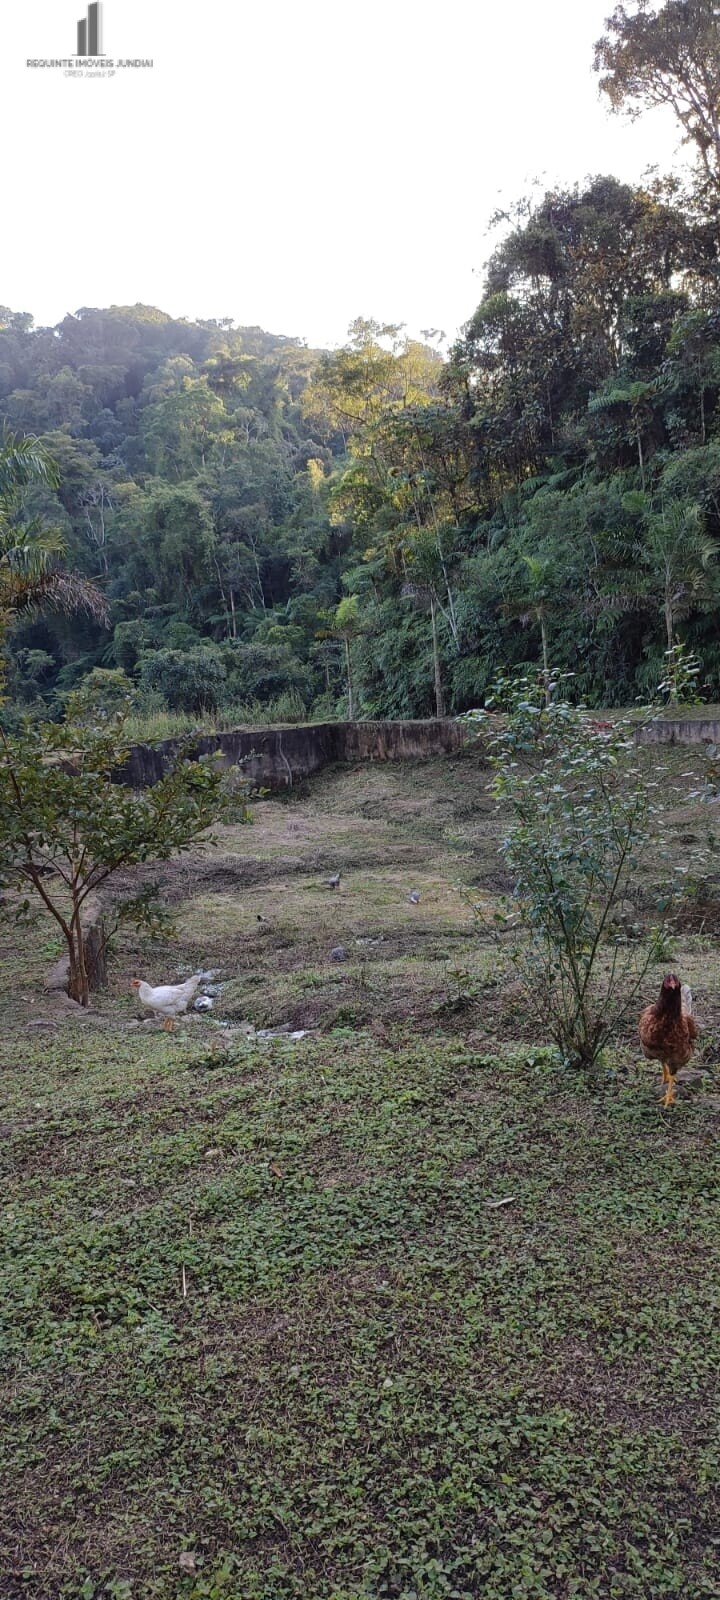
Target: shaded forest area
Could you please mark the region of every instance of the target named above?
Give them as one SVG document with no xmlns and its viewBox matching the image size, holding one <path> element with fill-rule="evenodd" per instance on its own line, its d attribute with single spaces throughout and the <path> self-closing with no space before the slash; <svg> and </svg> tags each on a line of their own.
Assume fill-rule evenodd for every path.
<svg viewBox="0 0 720 1600">
<path fill-rule="evenodd" d="M 144 306 L 82 309 L 53 328 L 34 328 L 30 315 L 0 309 L 0 419 L 14 435 L 38 435 L 59 466 L 60 485 L 31 484 L 14 516 L 14 547 L 22 547 L 24 528 L 43 528 L 69 568 L 98 584 L 109 602 L 109 627 L 89 615 L 36 614 L 17 619 L 11 635 L 10 705 L 61 715 L 70 692 L 109 709 L 129 698 L 141 712 L 262 714 L 268 721 L 341 716 L 412 717 L 465 709 L 481 702 L 497 673 L 538 664 L 575 672 L 577 692 L 595 706 L 626 703 L 653 690 L 679 641 L 698 657 L 703 696 L 720 700 L 720 134 L 720 23 L 709 0 L 672 0 L 659 14 L 665 25 L 662 61 L 646 5 L 633 20 L 621 6 L 595 50 L 601 86 L 620 110 L 671 103 L 697 162 L 684 176 L 652 177 L 636 188 L 605 175 L 525 201 L 503 219 L 478 306 L 452 349 L 434 331 L 413 342 L 401 328 L 358 319 L 344 347 L 331 353 L 228 321 L 192 323 Z M 680 67 L 692 90 L 684 112 Z M 677 71 L 673 68 L 671 24 L 677 30 Z"/>
</svg>

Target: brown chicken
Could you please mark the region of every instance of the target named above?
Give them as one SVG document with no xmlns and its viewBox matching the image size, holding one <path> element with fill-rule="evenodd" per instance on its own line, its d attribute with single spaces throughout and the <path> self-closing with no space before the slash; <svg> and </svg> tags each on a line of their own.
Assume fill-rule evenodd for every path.
<svg viewBox="0 0 720 1600">
<path fill-rule="evenodd" d="M 676 1096 L 676 1075 L 688 1062 L 691 1056 L 698 1030 L 692 1015 L 692 997 L 688 985 L 682 985 L 675 973 L 664 977 L 657 1002 L 644 1009 L 639 1020 L 639 1033 L 641 1045 L 646 1058 L 661 1061 L 665 1091 L 662 1104 L 666 1107 L 674 1104 Z"/>
</svg>

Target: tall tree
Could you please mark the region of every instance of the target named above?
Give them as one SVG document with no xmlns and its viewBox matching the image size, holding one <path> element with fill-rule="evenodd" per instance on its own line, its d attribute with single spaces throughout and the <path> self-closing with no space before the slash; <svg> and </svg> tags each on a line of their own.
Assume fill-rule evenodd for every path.
<svg viewBox="0 0 720 1600">
<path fill-rule="evenodd" d="M 711 566 L 718 554 L 718 544 L 706 534 L 701 509 L 696 505 L 674 500 L 648 516 L 642 558 L 647 571 L 644 587 L 661 607 L 665 625 L 667 652 L 673 651 L 677 643 L 676 630 L 678 621 L 712 596 L 714 588 L 714 574 Z"/>
<path fill-rule="evenodd" d="M 671 109 L 683 128 L 685 142 L 695 146 L 707 184 L 720 191 L 720 10 L 714 0 L 668 0 L 658 8 L 650 5 L 650 0 L 636 0 L 633 7 L 620 3 L 606 22 L 606 33 L 596 42 L 594 66 L 600 74 L 600 89 L 607 95 L 614 109 L 625 109 L 634 117 L 647 107 L 666 106 Z"/>
<path fill-rule="evenodd" d="M 435 703 L 435 710 L 437 718 L 443 718 L 446 713 L 438 623 L 438 615 L 441 609 L 441 597 L 446 585 L 446 568 L 435 537 L 431 529 L 426 527 L 410 535 L 405 550 L 407 576 L 402 589 L 403 595 L 428 608 L 430 617 Z"/>
<path fill-rule="evenodd" d="M 333 617 L 332 632 L 334 636 L 342 641 L 344 650 L 349 721 L 354 721 L 356 714 L 351 645 L 363 630 L 360 608 L 359 597 L 355 594 L 344 597 L 340 601 Z"/>
</svg>

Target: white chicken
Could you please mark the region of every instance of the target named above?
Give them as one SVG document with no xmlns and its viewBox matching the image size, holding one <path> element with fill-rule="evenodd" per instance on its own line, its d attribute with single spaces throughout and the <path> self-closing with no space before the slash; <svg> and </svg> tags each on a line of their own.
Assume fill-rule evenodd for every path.
<svg viewBox="0 0 720 1600">
<path fill-rule="evenodd" d="M 138 979 L 132 979 L 131 987 L 136 993 L 140 1003 L 163 1018 L 163 1027 L 171 1031 L 175 1025 L 174 1018 L 185 1012 L 193 999 L 201 982 L 210 976 L 205 972 L 197 972 L 179 985 L 166 985 L 154 987 Z"/>
</svg>

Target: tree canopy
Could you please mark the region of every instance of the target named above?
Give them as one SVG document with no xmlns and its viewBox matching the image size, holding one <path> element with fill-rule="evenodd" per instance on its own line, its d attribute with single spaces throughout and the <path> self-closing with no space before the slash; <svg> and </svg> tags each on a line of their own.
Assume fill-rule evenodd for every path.
<svg viewBox="0 0 720 1600">
<path fill-rule="evenodd" d="M 606 31 L 595 47 L 595 66 L 602 74 L 600 85 L 615 109 L 626 109 L 634 116 L 649 106 L 669 106 L 681 125 L 686 141 L 694 146 L 707 180 L 717 191 L 720 186 L 720 11 L 713 0 L 669 0 L 657 9 L 646 0 L 635 0 L 633 7 L 620 3 L 606 24 Z"/>
<path fill-rule="evenodd" d="M 400 325 L 358 317 L 341 348 L 328 352 L 225 319 L 192 323 L 143 305 L 82 308 L 53 328 L 35 328 L 29 314 L 0 308 L 0 419 L 18 451 L 11 509 L 12 551 L 63 548 L 65 566 L 106 598 L 108 627 L 93 606 L 73 615 L 13 605 L 5 724 L 21 711 L 56 718 L 89 676 L 93 705 L 107 693 L 109 715 L 121 690 L 140 711 L 288 720 L 350 716 L 423 716 L 477 705 L 498 671 L 573 671 L 577 693 L 597 705 L 629 703 L 666 675 L 666 651 L 682 647 L 699 658 L 702 693 L 720 699 L 720 333 L 718 185 L 720 178 L 720 15 L 710 0 L 618 4 L 594 50 L 600 86 L 614 107 L 635 115 L 659 103 L 670 107 L 697 160 L 693 171 L 626 184 L 608 173 L 532 196 L 497 218 L 498 241 L 487 263 L 480 300 L 449 351 L 433 332 L 414 340 Z"/>
</svg>

